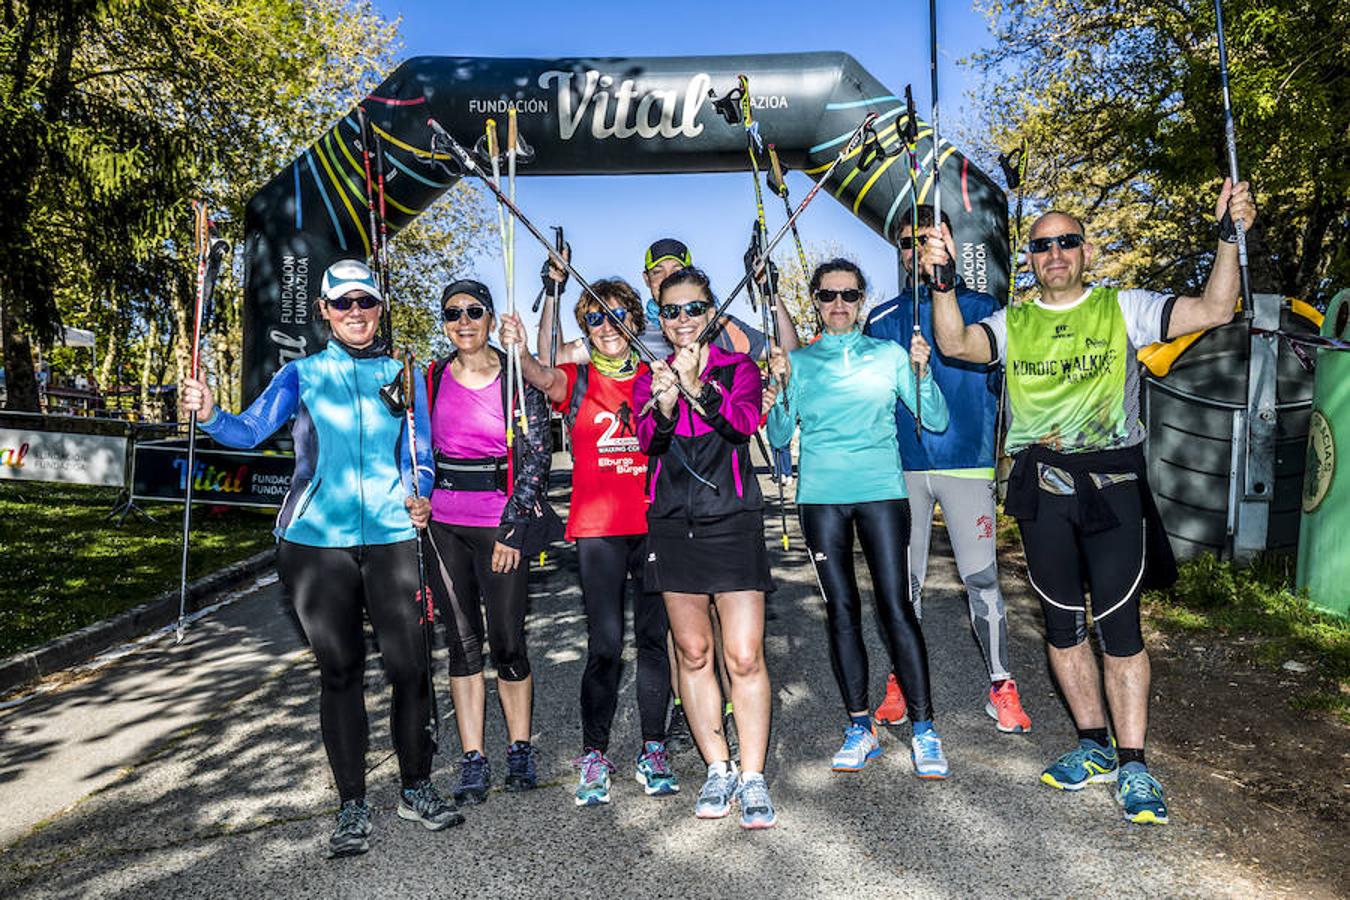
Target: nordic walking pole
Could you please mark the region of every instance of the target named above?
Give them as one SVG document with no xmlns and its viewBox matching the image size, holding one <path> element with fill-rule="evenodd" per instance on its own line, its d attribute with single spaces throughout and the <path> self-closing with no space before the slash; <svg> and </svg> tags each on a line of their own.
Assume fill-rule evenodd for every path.
<svg viewBox="0 0 1350 900">
<path fill-rule="evenodd" d="M 941 145 L 939 124 L 938 59 L 938 34 L 936 0 L 929 0 L 930 40 L 930 68 L 932 109 L 931 122 L 933 153 L 933 198 L 932 202 L 934 225 L 938 232 L 940 241 L 946 239 L 942 237 L 940 169 L 941 165 Z M 955 265 L 949 262 L 946 266 L 935 267 L 931 275 L 931 289 L 936 292 L 951 291 L 955 286 Z M 916 366 L 916 420 L 921 430 L 921 396 L 918 383 L 918 370 Z"/>
<path fill-rule="evenodd" d="M 180 591 L 179 613 L 176 628 L 176 643 L 181 643 L 185 637 L 186 621 L 187 585 L 191 515 L 195 462 L 197 417 L 195 411 L 189 414 L 188 454 L 184 509 L 181 540 Z M 201 315 L 204 296 L 208 244 L 209 220 L 205 201 L 193 201 L 194 221 L 194 240 L 197 257 L 197 279 L 194 309 L 194 325 L 191 366 L 192 379 L 197 379 L 199 368 L 198 361 Z"/>
<path fill-rule="evenodd" d="M 427 726 L 433 757 L 438 751 L 441 726 L 435 688 L 433 663 L 434 609 L 426 584 L 422 542 L 422 535 L 415 530 L 416 561 L 418 593 L 417 597 L 423 624 L 422 630 L 427 662 L 427 676 L 431 713 Z M 417 454 L 418 450 L 415 414 L 415 402 L 416 398 L 414 357 L 411 348 L 405 348 L 403 352 L 401 379 L 401 388 L 404 400 L 404 413 L 411 464 L 413 497 L 421 499 Z M 386 306 L 390 300 L 386 294 Z"/>
<path fill-rule="evenodd" d="M 757 128 L 753 118 L 753 108 L 747 75 L 739 75 L 741 123 L 745 131 L 748 152 L 755 192 L 756 208 L 755 245 L 761 248 L 767 235 L 767 230 L 756 145 L 759 141 Z M 763 255 L 766 293 L 761 300 L 761 317 L 769 353 L 780 343 L 777 332 L 777 312 L 776 295 L 767 255 Z M 780 389 L 786 390 L 786 384 L 780 381 Z"/>
<path fill-rule="evenodd" d="M 362 161 L 364 171 L 368 218 L 368 232 L 372 267 L 378 278 L 382 277 L 382 261 L 380 251 L 380 237 L 377 222 L 376 195 L 375 181 L 372 174 L 371 155 L 371 138 L 372 132 L 363 106 L 358 105 L 356 110 L 360 137 Z M 387 344 L 391 338 L 391 322 L 387 304 L 381 316 L 381 328 L 382 336 Z"/>
<path fill-rule="evenodd" d="M 515 197 L 518 132 L 517 109 L 512 105 L 508 110 L 508 145 L 507 149 L 509 197 L 514 204 Z M 511 362 L 514 370 L 515 384 L 509 387 L 516 390 L 519 407 L 519 422 L 522 434 L 527 436 L 529 431 L 528 418 L 525 407 L 525 384 L 520 359 L 519 345 L 514 345 Z M 514 284 L 515 258 L 515 218 L 511 217 L 508 221 L 509 260 L 507 290 L 509 311 L 515 315 L 515 288 Z"/>
<path fill-rule="evenodd" d="M 910 163 L 911 227 L 911 274 L 912 334 L 921 334 L 920 321 L 920 310 L 919 273 L 917 264 L 919 236 L 918 205 L 918 167 L 917 145 L 918 135 L 917 114 L 910 85 L 906 85 L 905 91 L 906 107 L 906 123 L 904 129 L 907 155 Z M 921 403 L 919 392 L 919 368 L 914 364 L 913 369 L 916 382 L 916 409 L 915 428 L 916 440 L 922 442 Z M 937 221 L 940 229 L 940 216 Z M 935 145 L 935 163 L 937 158 Z"/>
<path fill-rule="evenodd" d="M 506 195 L 497 183 L 488 177 L 473 156 L 434 118 L 427 118 L 427 124 L 434 131 L 433 152 L 436 140 L 440 139 L 466 173 L 478 176 L 510 214 L 515 217 L 547 252 L 550 259 L 576 279 L 580 288 L 600 303 L 600 311 L 607 316 L 617 331 L 627 339 L 632 347 L 649 362 L 659 358 L 647 347 L 625 322 L 615 314 L 584 277 L 560 252 L 556 251 L 545 236 L 534 224 Z M 700 415 L 704 413 L 696 398 L 677 382 L 677 389 Z M 457 172 L 437 158 L 436 163 L 442 166 L 448 175 L 458 179 L 463 173 Z"/>
<path fill-rule="evenodd" d="M 774 143 L 769 143 L 768 149 L 772 178 L 772 185 L 776 193 L 782 198 L 786 213 L 791 216 L 792 207 L 789 198 L 789 190 L 784 177 Z M 791 226 L 791 231 L 804 278 L 808 276 L 809 265 L 795 221 Z"/>
<path fill-rule="evenodd" d="M 387 254 L 388 238 L 385 187 L 385 170 L 382 143 L 372 128 L 372 139 L 375 149 L 378 203 L 379 240 L 377 255 L 379 265 L 378 270 L 382 295 L 386 297 L 390 296 L 389 289 L 390 277 Z M 392 345 L 392 320 L 390 305 L 386 302 L 384 312 L 387 328 L 389 332 L 386 336 L 386 345 Z"/>
<path fill-rule="evenodd" d="M 198 254 L 197 285 L 194 307 L 191 361 L 191 378 L 198 381 L 200 373 L 200 343 L 203 315 L 215 274 L 229 246 L 224 240 L 212 243 L 210 235 L 210 221 L 205 201 L 193 201 L 194 219 L 194 240 Z M 186 623 L 187 584 L 191 519 L 195 473 L 197 415 L 194 411 L 189 414 L 187 471 L 181 541 L 180 578 L 180 599 L 175 641 L 180 644 L 185 637 Z"/>
<path fill-rule="evenodd" d="M 1233 112 L 1229 82 L 1229 77 L 1222 9 L 1222 0 L 1215 0 L 1216 24 L 1224 117 L 1224 124 L 1230 182 L 1235 190 L 1239 180 L 1239 172 Z M 1249 261 L 1245 227 L 1240 219 L 1230 217 L 1235 231 L 1239 263 L 1241 292 L 1244 317 L 1250 319 L 1254 313 L 1250 285 Z"/>
<path fill-rule="evenodd" d="M 504 271 L 504 281 L 507 287 L 509 301 L 511 280 L 506 217 L 502 202 L 503 196 L 499 187 L 500 171 L 496 121 L 490 118 L 486 120 L 485 131 L 492 173 L 491 186 L 499 201 L 497 210 L 499 226 L 499 233 Z M 506 371 L 503 375 L 507 381 L 508 408 L 505 414 L 505 427 L 508 452 L 513 445 L 515 433 L 515 396 L 512 361 L 514 357 L 508 353 L 506 364 Z"/>
</svg>

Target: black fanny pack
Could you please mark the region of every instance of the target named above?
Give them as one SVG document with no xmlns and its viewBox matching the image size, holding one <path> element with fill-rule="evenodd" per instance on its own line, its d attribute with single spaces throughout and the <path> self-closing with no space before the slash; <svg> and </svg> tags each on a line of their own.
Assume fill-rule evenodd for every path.
<svg viewBox="0 0 1350 900">
<path fill-rule="evenodd" d="M 436 465 L 435 487 L 444 490 L 505 493 L 508 487 L 507 478 L 507 456 L 474 458 L 453 458 L 437 453 L 435 457 Z"/>
</svg>

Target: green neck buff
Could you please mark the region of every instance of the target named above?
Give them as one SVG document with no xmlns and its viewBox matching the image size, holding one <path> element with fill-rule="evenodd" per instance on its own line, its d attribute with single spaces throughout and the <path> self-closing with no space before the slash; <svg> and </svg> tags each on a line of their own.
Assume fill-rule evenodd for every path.
<svg viewBox="0 0 1350 900">
<path fill-rule="evenodd" d="M 631 349 L 626 357 L 618 358 L 610 357 L 593 348 L 590 352 L 591 363 L 597 372 L 611 378 L 624 379 L 634 376 L 638 370 L 639 358 L 637 352 Z"/>
</svg>

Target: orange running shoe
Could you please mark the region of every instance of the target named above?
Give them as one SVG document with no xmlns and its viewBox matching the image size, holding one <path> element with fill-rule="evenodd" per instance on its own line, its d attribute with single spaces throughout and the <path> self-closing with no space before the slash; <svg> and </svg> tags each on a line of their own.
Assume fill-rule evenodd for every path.
<svg viewBox="0 0 1350 900">
<path fill-rule="evenodd" d="M 1006 679 L 998 689 L 991 686 L 986 711 L 996 722 L 996 726 L 999 731 L 1007 733 L 1026 733 L 1031 731 L 1031 720 L 1022 707 L 1016 684 L 1012 679 Z"/>
<path fill-rule="evenodd" d="M 907 706 L 903 693 L 894 673 L 890 673 L 887 682 L 885 699 L 876 711 L 875 718 L 876 723 L 882 725 L 900 725 L 908 720 Z"/>
</svg>

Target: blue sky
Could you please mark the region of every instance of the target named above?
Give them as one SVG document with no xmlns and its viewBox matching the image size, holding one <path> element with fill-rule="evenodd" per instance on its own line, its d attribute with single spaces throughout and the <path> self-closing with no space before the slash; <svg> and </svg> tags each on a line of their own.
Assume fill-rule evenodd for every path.
<svg viewBox="0 0 1350 900">
<path fill-rule="evenodd" d="M 723 55 L 824 50 L 846 50 L 884 84 L 899 92 L 909 82 L 925 119 L 930 104 L 927 1 L 911 0 L 882 4 L 832 4 L 779 0 L 770 4 L 732 4 L 697 1 L 668 4 L 621 2 L 545 3 L 523 0 L 508 4 L 422 0 L 376 0 L 375 7 L 388 17 L 401 16 L 405 55 L 518 56 L 522 57 Z M 565 228 L 579 271 L 589 279 L 619 275 L 640 289 L 641 254 L 652 240 L 666 235 L 684 238 L 719 292 L 730 289 L 743 273 L 741 260 L 754 212 L 753 186 L 748 173 L 662 176 L 521 177 L 517 185 L 518 204 L 542 230 L 557 223 Z M 986 20 L 964 0 L 939 0 L 939 68 L 943 132 L 953 134 L 968 106 L 972 78 L 955 62 L 992 42 Z M 896 294 L 895 251 L 830 197 L 821 194 L 798 222 L 806 244 L 836 243 L 861 264 L 879 295 Z M 539 285 L 538 272 L 544 256 L 522 229 L 517 230 L 517 302 L 525 316 Z M 500 297 L 505 297 L 501 258 L 485 255 L 477 259 L 476 274 Z M 797 172 L 787 176 L 794 202 L 809 190 L 809 179 Z M 767 208 L 771 233 L 783 222 L 781 202 Z M 794 252 L 787 241 L 774 254 L 781 263 Z M 578 292 L 570 283 L 563 310 L 569 312 Z M 569 336 L 577 332 L 570 315 L 563 315 Z M 748 318 L 749 310 L 738 300 L 733 310 Z M 821 13 L 833 8 L 843 12 L 834 20 Z"/>
</svg>

